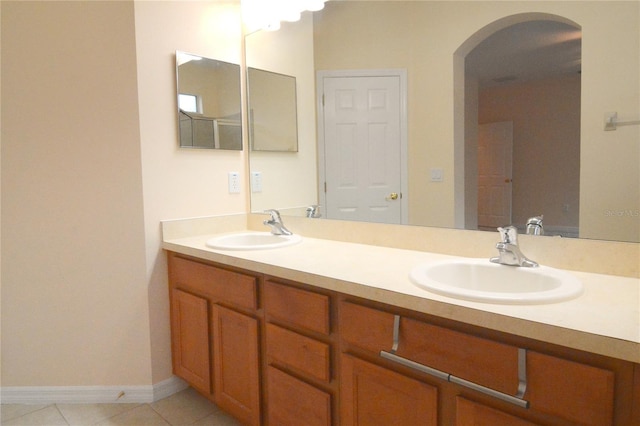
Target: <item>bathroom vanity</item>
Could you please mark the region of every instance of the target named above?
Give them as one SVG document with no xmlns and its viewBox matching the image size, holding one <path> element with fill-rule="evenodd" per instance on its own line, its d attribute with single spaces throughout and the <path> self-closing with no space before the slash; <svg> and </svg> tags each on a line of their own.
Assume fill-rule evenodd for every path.
<svg viewBox="0 0 640 426">
<path fill-rule="evenodd" d="M 209 234 L 174 238 L 165 236 L 164 247 L 168 252 L 174 373 L 247 425 L 391 425 L 464 425 L 475 424 L 548 425 L 640 425 L 640 347 L 637 279 L 577 272 L 586 287 L 583 295 L 574 300 L 546 305 L 498 305 L 457 300 L 424 291 L 408 283 L 409 266 L 449 257 L 438 254 L 308 238 L 296 245 L 272 250 L 225 251 L 208 249 L 205 244 Z"/>
</svg>

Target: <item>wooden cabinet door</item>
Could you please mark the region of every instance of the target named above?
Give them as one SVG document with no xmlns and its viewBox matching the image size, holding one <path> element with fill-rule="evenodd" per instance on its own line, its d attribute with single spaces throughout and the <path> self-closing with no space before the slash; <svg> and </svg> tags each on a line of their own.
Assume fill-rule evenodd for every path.
<svg viewBox="0 0 640 426">
<path fill-rule="evenodd" d="M 191 294 L 174 288 L 172 292 L 171 309 L 171 322 L 173 365 L 174 373 L 185 380 L 193 387 L 207 394 L 211 394 L 210 354 L 209 347 L 209 325 L 208 304 L 206 299 Z"/>
<path fill-rule="evenodd" d="M 340 397 L 341 423 L 345 425 L 369 426 L 376 425 L 384 426 L 393 425 L 420 425 L 424 426 L 437 425 L 437 403 L 438 393 L 436 388 L 398 373 L 351 356 L 343 354 L 341 358 L 341 388 Z"/>
<path fill-rule="evenodd" d="M 268 400 L 268 425 L 273 426 L 331 426 L 331 396 L 327 393 L 295 378 L 273 367 L 269 366 L 267 370 Z"/>
<path fill-rule="evenodd" d="M 456 426 L 481 426 L 488 425 L 511 426 L 536 426 L 537 424 L 519 418 L 484 405 L 473 402 L 461 397 L 456 397 Z"/>
<path fill-rule="evenodd" d="M 214 305 L 212 309 L 213 315 L 213 341 L 214 353 L 213 357 L 214 375 L 214 400 L 219 407 L 231 414 L 247 425 L 260 425 L 260 397 L 258 329 L 258 321 L 253 318 L 218 305 Z"/>
</svg>

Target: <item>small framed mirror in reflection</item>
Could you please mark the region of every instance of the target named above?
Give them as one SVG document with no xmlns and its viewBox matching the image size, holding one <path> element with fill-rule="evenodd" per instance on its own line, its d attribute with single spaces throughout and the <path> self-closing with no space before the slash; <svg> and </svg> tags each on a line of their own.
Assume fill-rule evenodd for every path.
<svg viewBox="0 0 640 426">
<path fill-rule="evenodd" d="M 298 152 L 297 120 L 297 102 L 296 81 L 295 77 L 249 67 L 248 72 L 249 133 L 252 151 L 261 151 Z"/>
<path fill-rule="evenodd" d="M 180 147 L 231 150 L 242 150 L 242 133 L 240 80 L 241 74 L 239 65 L 225 62 L 183 52 L 177 50 L 176 57 L 177 90 L 179 141 Z"/>
</svg>

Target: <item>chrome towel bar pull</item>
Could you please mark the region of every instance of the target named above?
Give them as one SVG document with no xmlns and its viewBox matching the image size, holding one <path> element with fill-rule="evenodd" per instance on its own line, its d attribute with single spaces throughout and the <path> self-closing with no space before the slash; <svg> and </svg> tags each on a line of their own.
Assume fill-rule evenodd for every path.
<svg viewBox="0 0 640 426">
<path fill-rule="evenodd" d="M 417 371 L 430 375 L 439 379 L 454 383 L 518 406 L 522 408 L 529 408 L 529 402 L 523 399 L 527 386 L 526 363 L 526 349 L 518 348 L 518 379 L 519 381 L 516 395 L 510 395 L 470 381 L 466 380 L 445 372 L 419 363 L 400 356 L 396 354 L 399 346 L 399 338 L 400 316 L 395 314 L 394 319 L 393 342 L 391 351 L 381 350 L 379 354 L 381 357 Z"/>
</svg>

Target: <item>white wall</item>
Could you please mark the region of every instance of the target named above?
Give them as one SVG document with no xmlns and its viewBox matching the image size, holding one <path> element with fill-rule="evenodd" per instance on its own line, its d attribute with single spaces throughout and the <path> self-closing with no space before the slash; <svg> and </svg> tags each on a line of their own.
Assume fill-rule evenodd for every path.
<svg viewBox="0 0 640 426">
<path fill-rule="evenodd" d="M 242 54 L 242 34 L 239 1 L 144 1 L 135 3 L 135 19 L 141 154 L 144 195 L 144 218 L 145 224 L 148 303 L 153 384 L 171 376 L 168 287 L 165 255 L 161 248 L 160 220 L 247 212 L 248 208 L 247 193 L 228 194 L 227 173 L 233 171 L 239 172 L 245 186 L 246 169 L 244 152 L 178 148 L 175 78 L 175 51 L 179 50 L 240 65 Z"/>
</svg>

